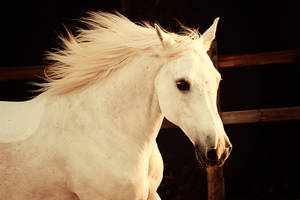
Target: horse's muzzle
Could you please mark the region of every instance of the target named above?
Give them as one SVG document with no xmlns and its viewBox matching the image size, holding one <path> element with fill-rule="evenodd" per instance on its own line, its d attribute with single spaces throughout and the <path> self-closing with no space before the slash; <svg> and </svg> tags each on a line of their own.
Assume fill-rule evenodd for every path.
<svg viewBox="0 0 300 200">
<path fill-rule="evenodd" d="M 201 167 L 206 167 L 204 168 L 215 166 L 220 166 L 224 165 L 225 162 L 231 152 L 232 148 L 232 146 L 231 144 L 224 148 L 224 149 L 220 156 L 218 154 L 219 149 L 208 149 L 207 152 L 203 151 L 201 151 L 201 148 L 197 145 L 195 145 L 195 151 L 196 157 Z"/>
</svg>

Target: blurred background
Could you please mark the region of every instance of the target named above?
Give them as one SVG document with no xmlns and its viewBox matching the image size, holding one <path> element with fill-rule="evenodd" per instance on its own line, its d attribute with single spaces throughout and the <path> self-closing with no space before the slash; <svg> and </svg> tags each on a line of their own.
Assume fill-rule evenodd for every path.
<svg viewBox="0 0 300 200">
<path fill-rule="evenodd" d="M 262 52 L 284 52 L 288 50 L 300 50 L 299 6 L 298 1 L 280 0 L 275 1 L 267 0 L 224 1 L 196 0 L 104 0 L 67 1 L 49 0 L 37 1 L 11 1 L 1 3 L 1 52 L 0 73 L 14 72 L 19 68 L 42 65 L 47 65 L 44 56 L 45 52 L 59 47 L 58 35 L 66 35 L 65 26 L 76 34 L 76 28 L 81 26 L 75 19 L 86 16 L 88 11 L 117 11 L 136 22 L 143 20 L 157 22 L 167 30 L 177 32 L 179 27 L 177 20 L 189 27 L 198 28 L 201 33 L 208 28 L 216 17 L 221 17 L 217 33 L 218 58 L 234 55 L 256 54 Z M 225 129 L 234 147 L 230 157 L 223 169 L 224 175 L 226 200 L 257 200 L 264 199 L 281 200 L 300 199 L 300 166 L 299 162 L 300 120 L 277 120 L 276 121 L 247 123 L 226 124 Z M 261 66 L 250 65 L 245 67 L 224 67 L 219 69 L 223 78 L 220 88 L 220 106 L 222 112 L 242 110 L 288 107 L 300 106 L 299 82 L 300 66 L 299 54 L 293 56 L 293 62 L 276 64 L 271 63 Z M 159 189 L 159 193 L 162 199 L 183 200 L 207 199 L 207 191 L 206 174 L 204 170 L 200 169 L 195 160 L 193 147 L 179 128 L 162 128 L 158 138 L 158 143 L 164 159 L 165 166 L 164 179 Z M 0 79 L 0 100 L 19 101 L 30 99 L 37 94 L 30 92 L 35 88 L 27 83 L 42 80 L 18 77 L 10 80 L 4 78 Z"/>
</svg>

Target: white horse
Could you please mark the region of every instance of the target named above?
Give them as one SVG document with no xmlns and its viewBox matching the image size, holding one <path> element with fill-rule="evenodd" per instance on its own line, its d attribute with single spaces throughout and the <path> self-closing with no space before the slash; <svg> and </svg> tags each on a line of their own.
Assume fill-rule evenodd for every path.
<svg viewBox="0 0 300 200">
<path fill-rule="evenodd" d="M 213 24 L 201 37 L 197 31 L 183 27 L 184 33 L 180 35 L 164 31 L 157 25 L 152 26 L 148 24 L 138 25 L 133 23 L 120 14 L 94 13 L 84 21 L 89 25 L 89 30 L 79 30 L 77 37 L 69 34 L 68 39 L 63 39 L 64 49 L 49 54 L 53 63 L 48 72 L 48 81 L 43 87 L 44 92 L 35 98 L 25 102 L 0 102 L 0 200 L 7 200 L 127 200 L 159 200 L 160 198 L 156 191 L 162 179 L 163 165 L 161 155 L 157 146 L 156 139 L 164 117 L 180 127 L 195 146 L 197 158 L 204 167 L 222 165 L 230 153 L 231 146 L 217 111 L 216 100 L 217 90 L 221 77 L 206 54 L 215 35 L 218 18 Z"/>
</svg>

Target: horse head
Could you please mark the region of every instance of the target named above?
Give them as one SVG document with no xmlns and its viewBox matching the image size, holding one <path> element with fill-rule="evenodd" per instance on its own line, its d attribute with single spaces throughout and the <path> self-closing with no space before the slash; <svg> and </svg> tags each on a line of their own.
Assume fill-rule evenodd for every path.
<svg viewBox="0 0 300 200">
<path fill-rule="evenodd" d="M 213 40 L 214 41 L 218 17 L 212 25 L 204 34 L 199 37 L 197 46 L 191 50 L 163 65 L 155 80 L 155 87 L 161 111 L 165 118 L 180 127 L 194 145 L 197 159 L 203 167 L 216 166 L 221 166 L 229 156 L 232 146 L 224 130 L 222 121 L 218 113 L 217 104 L 217 91 L 221 80 L 221 76 L 214 66 L 207 53 Z M 163 47 L 161 47 L 166 49 L 171 46 L 176 42 L 156 25 L 155 28 Z"/>
</svg>

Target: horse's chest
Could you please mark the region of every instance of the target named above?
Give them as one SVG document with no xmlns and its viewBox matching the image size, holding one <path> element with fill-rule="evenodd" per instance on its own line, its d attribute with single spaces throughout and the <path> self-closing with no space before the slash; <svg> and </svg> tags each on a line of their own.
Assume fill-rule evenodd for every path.
<svg viewBox="0 0 300 200">
<path fill-rule="evenodd" d="M 88 157 L 80 158 L 79 156 L 77 161 L 74 157 L 72 163 L 77 166 L 72 168 L 71 175 L 72 179 L 71 184 L 73 188 L 74 192 L 91 198 L 95 198 L 102 195 L 106 199 L 127 199 L 147 199 L 150 192 L 155 192 L 161 180 L 163 166 L 160 154 L 156 146 L 144 155 L 140 154 L 136 154 L 128 152 L 114 152 L 111 154 L 99 153 L 95 154 L 94 160 L 89 159 L 89 161 L 85 160 Z"/>
</svg>

